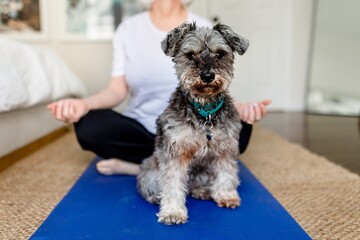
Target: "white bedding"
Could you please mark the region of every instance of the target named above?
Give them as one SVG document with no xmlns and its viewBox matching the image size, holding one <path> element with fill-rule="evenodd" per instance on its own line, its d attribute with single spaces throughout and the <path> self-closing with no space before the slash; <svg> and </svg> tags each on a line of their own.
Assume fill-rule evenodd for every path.
<svg viewBox="0 0 360 240">
<path fill-rule="evenodd" d="M 66 97 L 82 97 L 86 95 L 86 88 L 79 79 L 53 51 L 44 48 L 34 47 L 7 39 L 0 38 L 0 112 L 3 112 L 32 106 Z"/>
</svg>

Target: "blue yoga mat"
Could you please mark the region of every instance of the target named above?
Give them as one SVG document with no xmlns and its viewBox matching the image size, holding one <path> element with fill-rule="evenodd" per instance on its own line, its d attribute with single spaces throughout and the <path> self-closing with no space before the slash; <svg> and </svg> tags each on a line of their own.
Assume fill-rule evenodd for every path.
<svg viewBox="0 0 360 240">
<path fill-rule="evenodd" d="M 188 197 L 187 202 L 189 217 L 188 223 L 181 225 L 166 226 L 157 222 L 158 206 L 149 204 L 138 195 L 136 188 L 136 178 L 131 176 L 103 176 L 97 173 L 95 165 L 100 158 L 96 158 L 65 197 L 57 206 L 30 239 L 94 239 L 98 240 L 111 239 L 192 239 L 202 239 L 206 240 L 215 239 L 244 239 L 248 240 L 267 239 L 273 240 L 290 239 L 311 239 L 307 234 L 267 190 L 261 184 L 241 162 L 240 171 L 241 185 L 238 189 L 242 199 L 242 207 L 235 209 L 228 209 L 220 208 L 212 201 L 199 200 Z"/>
</svg>

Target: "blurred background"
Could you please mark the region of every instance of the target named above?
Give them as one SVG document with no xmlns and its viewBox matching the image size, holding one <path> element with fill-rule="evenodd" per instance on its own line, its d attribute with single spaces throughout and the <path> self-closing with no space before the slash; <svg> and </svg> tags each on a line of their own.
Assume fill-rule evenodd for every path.
<svg viewBox="0 0 360 240">
<path fill-rule="evenodd" d="M 360 100 L 360 70 L 359 66 L 360 60 L 360 17 L 359 13 L 360 7 L 360 2 L 355 0 L 338 1 L 336 0 L 321 0 L 316 2 L 313 29 L 311 54 L 309 61 L 309 72 L 307 98 L 307 109 L 311 112 L 317 113 L 346 115 L 355 116 L 359 116 Z"/>
<path fill-rule="evenodd" d="M 251 101 L 264 98 L 274 99 L 270 109 L 274 111 L 306 111 L 317 113 L 358 116 L 360 107 L 360 70 L 358 66 L 360 53 L 360 2 L 356 0 L 339 1 L 335 0 L 257 0 L 253 1 L 245 0 L 194 0 L 190 6 L 190 10 L 215 22 L 220 21 L 229 25 L 238 33 L 250 39 L 251 45 L 246 55 L 237 58 L 236 67 L 236 79 L 231 91 L 241 101 Z M 136 0 L 70 0 L 52 1 L 30 0 L 0 0 L 0 13 L 1 17 L 0 36 L 8 36 L 33 45 L 47 47 L 56 51 L 85 84 L 91 95 L 108 84 L 112 58 L 111 53 L 112 46 L 111 39 L 115 27 L 124 19 L 143 10 L 142 5 Z"/>
<path fill-rule="evenodd" d="M 354 0 L 194 0 L 189 8 L 192 12 L 207 18 L 215 23 L 220 21 L 230 26 L 239 34 L 250 40 L 250 48 L 244 56 L 236 58 L 235 69 L 235 79 L 231 87 L 232 94 L 240 101 L 246 102 L 260 100 L 268 98 L 274 101 L 269 107 L 271 113 L 260 124 L 265 127 L 277 132 L 285 137 L 360 173 L 360 142 L 359 138 L 360 86 L 360 1 Z M 0 0 L 0 39 L 9 39 L 36 48 L 40 47 L 49 49 L 55 53 L 84 85 L 88 94 L 94 94 L 109 84 L 112 59 L 112 36 L 117 25 L 125 19 L 143 10 L 143 6 L 136 0 L 62 0 L 55 1 L 38 0 Z M 11 61 L 13 65 L 19 64 L 22 55 L 19 51 Z M 0 75 L 0 85 L 4 83 L 4 78 Z M 9 117 L 7 121 L 11 124 L 13 118 Z M 0 50 L 6 49 L 5 45 L 0 46 Z M 7 117 L 2 113 L 2 122 Z M 0 63 L 0 70 L 6 65 Z"/>
</svg>

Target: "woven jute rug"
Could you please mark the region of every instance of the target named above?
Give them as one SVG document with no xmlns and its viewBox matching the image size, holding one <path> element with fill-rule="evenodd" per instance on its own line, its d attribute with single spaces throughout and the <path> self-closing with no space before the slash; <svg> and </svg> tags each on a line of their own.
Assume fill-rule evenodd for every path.
<svg viewBox="0 0 360 240">
<path fill-rule="evenodd" d="M 360 177 L 330 162 L 326 159 L 310 152 L 298 145 L 290 143 L 273 133 L 257 127 L 254 131 L 250 147 L 245 154 L 241 156 L 242 160 L 256 176 L 269 190 L 313 239 L 360 239 Z M 0 173 L 0 239 L 25 239 L 29 238 L 71 187 L 92 160 L 94 155 L 81 150 L 78 146 L 73 132 L 71 132 Z"/>
</svg>

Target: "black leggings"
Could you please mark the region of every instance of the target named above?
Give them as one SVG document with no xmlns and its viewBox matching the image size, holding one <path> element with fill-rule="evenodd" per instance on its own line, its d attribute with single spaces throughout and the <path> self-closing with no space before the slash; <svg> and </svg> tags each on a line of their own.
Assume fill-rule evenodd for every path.
<svg viewBox="0 0 360 240">
<path fill-rule="evenodd" d="M 79 122 L 75 123 L 75 130 L 78 141 L 80 145 L 84 150 L 88 150 L 93 152 L 99 156 L 105 158 L 118 158 L 129 162 L 140 163 L 144 159 L 152 154 L 154 150 L 155 135 L 146 130 L 147 129 L 134 119 L 122 115 L 112 110 L 97 110 L 88 112 Z M 242 122 L 243 126 L 240 136 L 240 144 L 239 142 L 240 153 L 244 152 L 248 144 L 253 126 Z"/>
</svg>

